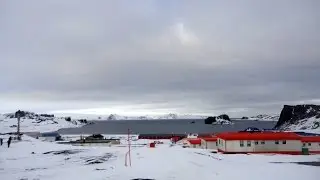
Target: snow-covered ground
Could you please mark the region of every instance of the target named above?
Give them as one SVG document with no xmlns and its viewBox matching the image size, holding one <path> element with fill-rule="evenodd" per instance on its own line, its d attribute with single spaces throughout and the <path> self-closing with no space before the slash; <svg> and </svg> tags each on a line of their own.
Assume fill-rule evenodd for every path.
<svg viewBox="0 0 320 180">
<path fill-rule="evenodd" d="M 9 149 L 5 146 L 0 146 L 0 180 L 17 180 L 21 179 L 36 180 L 85 180 L 89 179 L 94 180 L 129 180 L 137 178 L 146 178 L 160 180 L 192 180 L 196 179 L 207 180 L 232 180 L 236 179 L 255 180 L 272 180 L 282 179 L 299 180 L 303 179 L 314 180 L 318 179 L 320 175 L 319 167 L 314 166 L 300 165 L 291 162 L 301 162 L 320 161 L 320 155 L 301 156 L 279 155 L 233 155 L 213 154 L 206 150 L 196 149 L 185 149 L 178 146 L 171 146 L 167 143 L 159 145 L 155 148 L 150 148 L 146 146 L 140 147 L 133 147 L 131 155 L 132 161 L 132 167 L 125 167 L 125 155 L 127 151 L 127 147 L 79 147 L 68 145 L 64 145 L 40 141 L 23 135 L 23 141 L 13 143 Z"/>
</svg>

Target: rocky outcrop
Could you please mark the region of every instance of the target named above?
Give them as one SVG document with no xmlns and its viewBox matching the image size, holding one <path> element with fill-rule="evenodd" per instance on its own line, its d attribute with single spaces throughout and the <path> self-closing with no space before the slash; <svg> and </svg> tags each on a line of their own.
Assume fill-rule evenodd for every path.
<svg viewBox="0 0 320 180">
<path fill-rule="evenodd" d="M 220 119 L 230 121 L 230 119 L 228 115 L 227 114 L 224 114 L 220 115 L 216 118 Z"/>
<path fill-rule="evenodd" d="M 312 119 L 312 121 L 317 122 L 320 118 L 320 105 L 304 104 L 306 105 L 297 105 L 293 106 L 289 105 L 284 105 L 284 106 L 281 112 L 280 117 L 275 127 L 277 129 L 286 129 L 291 126 L 293 125 L 296 127 L 299 125 L 303 126 L 308 120 Z M 304 127 L 305 130 L 309 127 Z"/>
<path fill-rule="evenodd" d="M 205 124 L 214 124 L 212 123 L 216 122 L 216 117 L 215 116 L 213 117 L 211 116 L 209 117 L 204 120 Z"/>
<path fill-rule="evenodd" d="M 224 114 L 218 116 L 217 117 L 215 116 L 210 116 L 204 120 L 205 124 L 222 124 L 220 125 L 225 124 L 232 124 L 232 123 L 228 115 Z"/>
</svg>

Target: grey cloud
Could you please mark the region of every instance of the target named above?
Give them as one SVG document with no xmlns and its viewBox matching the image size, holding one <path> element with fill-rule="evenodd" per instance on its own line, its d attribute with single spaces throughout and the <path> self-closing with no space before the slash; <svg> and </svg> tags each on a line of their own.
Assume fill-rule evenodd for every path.
<svg viewBox="0 0 320 180">
<path fill-rule="evenodd" d="M 309 1 L 267 1 L 263 2 L 251 1 L 232 2 L 220 1 L 188 1 L 184 3 L 176 2 L 152 1 L 148 3 L 135 3 L 128 1 L 118 1 L 114 3 L 99 0 L 95 3 L 55 1 L 48 2 L 36 1 L 22 5 L 7 1 L 3 3 L 0 21 L 4 28 L 0 29 L 1 75 L 0 100 L 14 99 L 16 103 L 11 105 L 14 108 L 19 105 L 19 96 L 21 104 L 34 99 L 40 104 L 48 104 L 40 110 L 73 107 L 69 104 L 84 103 L 74 108 L 92 108 L 110 106 L 117 104 L 143 104 L 145 109 L 167 109 L 190 113 L 231 112 L 244 110 L 238 114 L 279 111 L 281 104 L 305 100 L 320 99 L 316 89 L 319 89 L 318 78 L 320 74 L 319 50 L 320 45 L 319 26 L 319 13 L 316 8 L 319 1 Z M 51 101 L 54 105 L 50 106 Z"/>
</svg>

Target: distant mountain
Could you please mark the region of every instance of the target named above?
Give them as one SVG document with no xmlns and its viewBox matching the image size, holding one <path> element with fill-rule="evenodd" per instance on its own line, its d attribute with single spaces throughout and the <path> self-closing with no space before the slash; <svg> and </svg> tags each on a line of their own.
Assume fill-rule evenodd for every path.
<svg viewBox="0 0 320 180">
<path fill-rule="evenodd" d="M 289 105 L 284 105 L 284 106 L 281 112 L 279 120 L 276 125 L 275 128 L 277 129 L 284 130 L 303 131 L 307 131 L 320 133 L 320 105 L 304 104 L 306 105 L 297 105 L 293 106 Z"/>
<path fill-rule="evenodd" d="M 204 119 L 208 117 L 209 116 L 191 115 L 186 114 L 180 115 L 173 113 L 168 113 L 170 114 L 158 115 L 154 115 L 136 116 L 124 116 L 116 114 L 110 114 L 110 115 L 106 117 L 101 117 L 97 119 L 101 120 L 164 120 L 181 119 Z"/>
<path fill-rule="evenodd" d="M 242 119 L 251 120 L 266 121 L 278 121 L 280 116 L 278 115 L 272 115 L 264 114 L 260 114 L 260 115 L 249 117 L 251 118 L 244 118 Z"/>
</svg>

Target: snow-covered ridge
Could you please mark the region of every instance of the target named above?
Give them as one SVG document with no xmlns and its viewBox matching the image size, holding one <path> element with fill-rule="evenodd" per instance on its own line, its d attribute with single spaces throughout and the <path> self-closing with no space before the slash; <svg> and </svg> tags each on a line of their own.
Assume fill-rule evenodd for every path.
<svg viewBox="0 0 320 180">
<path fill-rule="evenodd" d="M 278 121 L 280 116 L 278 115 L 271 115 L 265 114 L 261 114 L 259 115 L 250 117 L 249 119 L 248 117 L 248 120 L 252 120 L 267 121 Z"/>
<path fill-rule="evenodd" d="M 62 128 L 80 127 L 88 123 L 86 119 L 72 119 L 69 117 L 55 117 L 54 115 L 48 114 L 37 114 L 33 112 L 23 111 L 21 112 L 23 112 L 22 116 L 20 120 L 20 128 L 21 132 L 42 132 L 55 131 Z M 0 117 L 0 133 L 5 133 L 16 132 L 17 130 L 17 118 L 15 117 L 15 113 L 9 113 L 5 114 L 1 114 Z"/>
<path fill-rule="evenodd" d="M 111 114 L 108 116 L 99 116 L 98 115 L 97 120 L 161 120 L 180 119 L 204 119 L 208 117 L 208 116 L 195 115 L 183 114 L 181 115 L 173 113 L 168 113 L 170 114 L 158 115 L 153 115 L 135 116 L 125 116 L 117 114 Z"/>
</svg>

